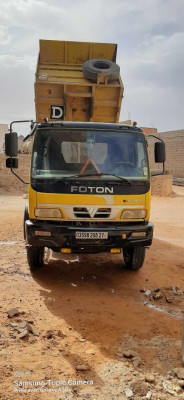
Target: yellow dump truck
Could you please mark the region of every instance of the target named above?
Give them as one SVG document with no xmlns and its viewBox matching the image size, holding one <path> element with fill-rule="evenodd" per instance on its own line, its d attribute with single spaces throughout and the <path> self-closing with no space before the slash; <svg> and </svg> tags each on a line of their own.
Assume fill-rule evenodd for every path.
<svg viewBox="0 0 184 400">
<path fill-rule="evenodd" d="M 48 248 L 63 253 L 92 253 L 109 252 L 114 255 L 123 252 L 122 265 L 135 271 L 143 266 L 146 248 L 152 244 L 153 226 L 149 221 L 150 213 L 150 175 L 147 151 L 147 142 L 141 128 L 118 124 L 123 92 L 123 86 L 120 76 L 119 67 L 116 63 L 117 45 L 113 44 L 68 42 L 41 40 L 35 82 L 36 122 L 31 123 L 32 131 L 25 139 L 34 136 L 31 162 L 29 192 L 29 203 L 24 216 L 24 233 L 26 244 L 28 264 L 31 270 L 44 266 L 44 249 Z M 16 133 L 12 131 L 13 122 L 10 127 L 10 133 L 6 135 L 6 145 L 7 165 L 12 171 L 18 164 L 16 157 Z M 163 143 L 157 143 L 155 147 L 155 162 L 163 162 L 165 157 Z"/>
</svg>

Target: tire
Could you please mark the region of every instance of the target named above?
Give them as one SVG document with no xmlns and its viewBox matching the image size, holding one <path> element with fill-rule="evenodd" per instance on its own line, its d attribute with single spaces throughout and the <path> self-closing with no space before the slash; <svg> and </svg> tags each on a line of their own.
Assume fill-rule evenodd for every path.
<svg viewBox="0 0 184 400">
<path fill-rule="evenodd" d="M 102 74 L 108 77 L 108 81 L 111 81 L 119 78 L 120 72 L 120 67 L 115 63 L 109 60 L 99 59 L 93 59 L 86 61 L 83 65 L 83 73 L 85 77 L 94 82 L 98 82 L 97 81 L 98 74 Z"/>
<path fill-rule="evenodd" d="M 130 270 L 134 270 L 135 271 L 140 269 L 143 265 L 145 257 L 145 247 L 139 246 L 141 247 L 133 247 L 123 248 L 123 255 L 124 259 L 125 267 Z"/>
<path fill-rule="evenodd" d="M 24 211 L 23 227 L 23 229 L 24 240 L 26 240 L 26 234 L 25 225 L 25 221 L 29 219 L 28 208 L 28 204 L 26 204 Z"/>
<path fill-rule="evenodd" d="M 27 246 L 26 248 L 27 252 L 27 259 L 29 267 L 31 271 L 35 271 L 43 267 L 44 263 L 44 247 L 31 246 Z"/>
</svg>

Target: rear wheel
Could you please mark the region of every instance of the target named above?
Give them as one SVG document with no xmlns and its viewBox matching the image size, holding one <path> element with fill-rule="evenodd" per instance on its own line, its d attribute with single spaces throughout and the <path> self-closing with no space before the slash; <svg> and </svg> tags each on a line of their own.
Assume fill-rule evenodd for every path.
<svg viewBox="0 0 184 400">
<path fill-rule="evenodd" d="M 125 267 L 130 270 L 139 270 L 143 265 L 145 257 L 145 247 L 141 247 L 128 247 L 123 249 L 123 255 L 124 259 Z"/>
<path fill-rule="evenodd" d="M 33 271 L 37 270 L 43 267 L 44 263 L 44 247 L 31 246 L 27 246 L 26 248 L 27 252 L 27 259 L 30 270 Z"/>
</svg>

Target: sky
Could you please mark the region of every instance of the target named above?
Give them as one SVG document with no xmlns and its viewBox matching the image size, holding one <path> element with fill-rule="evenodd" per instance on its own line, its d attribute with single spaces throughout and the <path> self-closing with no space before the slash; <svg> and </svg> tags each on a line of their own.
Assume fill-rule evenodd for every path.
<svg viewBox="0 0 184 400">
<path fill-rule="evenodd" d="M 137 122 L 139 126 L 156 128 L 161 131 L 184 129 L 184 77 L 184 0 L 57 0 L 1 0 L 0 25 L 0 123 L 9 123 L 13 120 L 26 119 L 35 119 L 34 100 L 34 80 L 39 47 L 39 39 L 118 43 L 117 58 L 124 87 L 124 96 L 121 110 L 120 121 L 130 119 Z"/>
</svg>

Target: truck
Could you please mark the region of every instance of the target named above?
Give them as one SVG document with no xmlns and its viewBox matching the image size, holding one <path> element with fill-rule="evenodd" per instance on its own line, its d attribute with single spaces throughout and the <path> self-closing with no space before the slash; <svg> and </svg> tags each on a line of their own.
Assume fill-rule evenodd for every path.
<svg viewBox="0 0 184 400">
<path fill-rule="evenodd" d="M 151 197 L 149 164 L 146 138 L 142 130 L 134 124 L 130 125 L 119 123 L 119 118 L 124 88 L 120 75 L 120 70 L 116 62 L 117 44 L 41 40 L 35 80 L 35 97 L 36 121 L 31 121 L 31 132 L 24 140 L 33 139 L 32 143 L 28 204 L 25 208 L 24 217 L 24 236 L 26 244 L 27 260 L 31 271 L 44 267 L 44 254 L 46 248 L 65 254 L 101 253 L 122 254 L 122 266 L 135 271 L 143 266 L 146 248 L 151 245 L 153 236 L 153 226 L 150 220 L 150 203 Z M 10 125 L 10 132 L 5 135 L 6 166 L 20 179 L 14 169 L 18 167 L 17 148 L 17 133 L 13 131 L 13 124 L 21 121 L 13 121 Z M 155 143 L 155 161 L 162 164 L 164 173 L 165 149 L 164 142 L 160 141 Z"/>
</svg>

